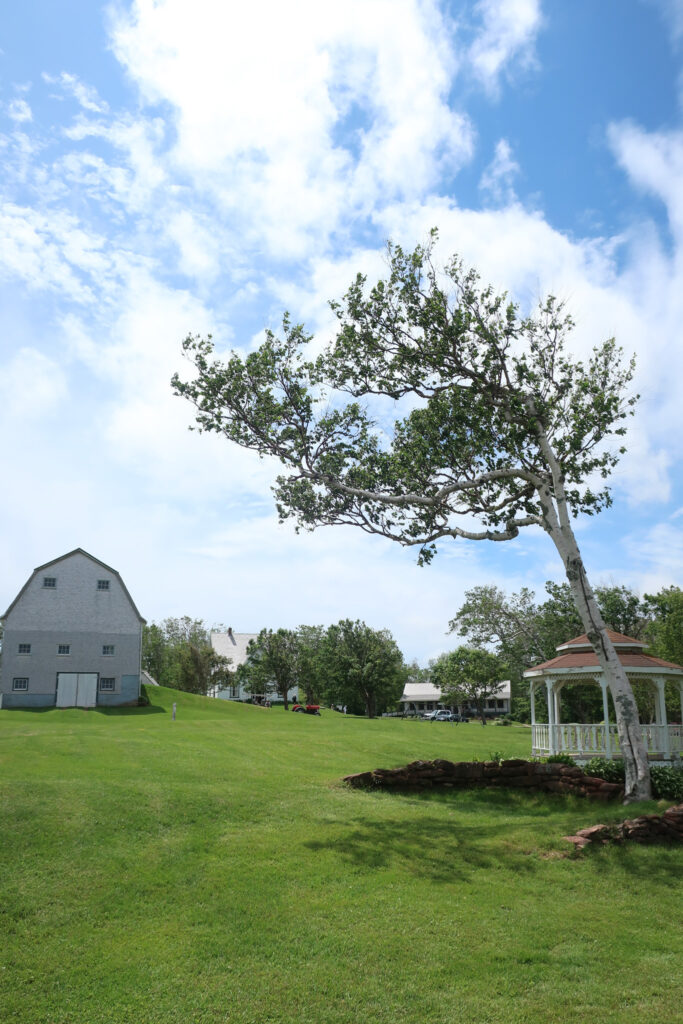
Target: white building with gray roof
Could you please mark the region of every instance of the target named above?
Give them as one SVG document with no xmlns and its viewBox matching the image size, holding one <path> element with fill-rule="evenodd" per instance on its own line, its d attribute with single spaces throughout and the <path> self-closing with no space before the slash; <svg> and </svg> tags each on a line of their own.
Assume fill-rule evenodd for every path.
<svg viewBox="0 0 683 1024">
<path fill-rule="evenodd" d="M 210 635 L 210 642 L 216 653 L 230 659 L 230 671 L 234 673 L 236 669 L 247 661 L 249 643 L 258 637 L 258 633 L 237 633 L 230 627 L 225 631 L 212 631 Z M 225 700 L 247 701 L 253 696 L 236 683 L 223 688 L 215 687 L 209 691 L 209 696 Z M 289 691 L 288 699 L 293 700 L 298 692 L 296 686 Z M 270 694 L 266 693 L 257 696 L 270 699 Z"/>
<path fill-rule="evenodd" d="M 212 631 L 210 635 L 211 645 L 217 654 L 230 659 L 230 672 L 234 673 L 237 668 L 246 662 L 249 642 L 257 638 L 258 633 L 235 633 L 230 626 L 226 631 Z M 235 684 L 222 688 L 215 687 L 209 692 L 209 696 L 225 700 L 246 700 L 250 695 L 243 691 L 241 686 Z"/>
</svg>

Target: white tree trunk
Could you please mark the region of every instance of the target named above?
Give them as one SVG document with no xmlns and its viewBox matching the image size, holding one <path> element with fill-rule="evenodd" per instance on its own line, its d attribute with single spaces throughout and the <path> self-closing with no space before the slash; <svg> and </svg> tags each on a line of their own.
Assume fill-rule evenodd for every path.
<svg viewBox="0 0 683 1024">
<path fill-rule="evenodd" d="M 576 605 L 587 635 L 596 655 L 612 695 L 620 744 L 625 770 L 625 803 L 651 799 L 650 774 L 646 748 L 643 741 L 636 702 L 629 679 L 610 638 L 587 577 L 579 549 L 566 510 L 563 478 L 553 472 L 554 495 L 548 487 L 540 492 L 545 527 L 561 556 Z"/>
</svg>

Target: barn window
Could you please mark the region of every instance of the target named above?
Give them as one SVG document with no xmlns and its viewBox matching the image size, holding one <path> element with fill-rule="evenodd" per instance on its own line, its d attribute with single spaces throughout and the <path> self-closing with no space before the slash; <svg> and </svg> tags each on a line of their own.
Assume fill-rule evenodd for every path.
<svg viewBox="0 0 683 1024">
<path fill-rule="evenodd" d="M 71 644 L 63 643 L 58 645 L 57 652 L 58 655 L 70 655 L 70 648 Z"/>
<path fill-rule="evenodd" d="M 31 655 L 31 643 L 18 643 L 18 655 Z"/>
<path fill-rule="evenodd" d="M 110 579 L 97 579 L 97 591 L 109 591 L 110 587 Z"/>
<path fill-rule="evenodd" d="M 102 656 L 114 656 L 115 650 L 115 646 L 112 644 L 104 644 L 102 647 Z"/>
<path fill-rule="evenodd" d="M 43 589 L 56 589 L 56 578 L 52 576 L 44 576 L 43 579 Z"/>
<path fill-rule="evenodd" d="M 100 691 L 115 691 L 115 677 L 100 677 L 99 686 Z"/>
<path fill-rule="evenodd" d="M 27 691 L 28 689 L 29 680 L 28 677 L 14 677 L 12 683 L 12 691 Z"/>
</svg>

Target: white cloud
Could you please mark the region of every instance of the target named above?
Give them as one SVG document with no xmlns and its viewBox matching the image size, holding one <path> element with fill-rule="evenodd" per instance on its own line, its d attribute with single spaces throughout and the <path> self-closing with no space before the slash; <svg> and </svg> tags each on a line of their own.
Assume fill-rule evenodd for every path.
<svg viewBox="0 0 683 1024">
<path fill-rule="evenodd" d="M 27 423 L 48 418 L 65 398 L 68 390 L 67 378 L 63 368 L 50 358 L 34 348 L 22 347 L 15 354 L 2 368 L 0 375 L 0 408 L 4 427 L 2 432 L 5 437 L 16 435 L 19 423 L 25 429 Z"/>
<path fill-rule="evenodd" d="M 91 288 L 78 271 L 84 271 L 89 274 L 98 273 L 105 269 L 99 251 L 101 239 L 89 238 L 79 229 L 77 219 L 65 211 L 48 215 L 10 203 L 0 204 L 0 271 L 9 277 L 21 277 L 31 288 L 55 290 L 78 302 L 90 302 L 94 299 Z"/>
<path fill-rule="evenodd" d="M 494 158 L 484 171 L 478 187 L 484 192 L 497 204 L 511 204 L 516 198 L 513 181 L 520 171 L 519 165 L 513 158 L 511 148 L 507 140 L 501 139 L 496 145 Z"/>
<path fill-rule="evenodd" d="M 14 121 L 18 123 L 33 121 L 32 111 L 28 103 L 23 99 L 15 99 L 8 104 L 7 111 L 9 117 Z"/>
<path fill-rule="evenodd" d="M 622 122 L 609 125 L 608 138 L 617 159 L 636 186 L 658 198 L 665 204 L 671 227 L 679 246 L 683 245 L 683 131 L 657 132 L 647 132 L 632 122 Z"/>
<path fill-rule="evenodd" d="M 190 8 L 180 0 L 157 3 L 139 0 L 129 12 L 121 13 L 114 24 L 114 50 L 149 102 L 168 102 L 173 109 L 178 136 L 172 154 L 176 167 L 191 176 L 196 188 L 210 191 L 247 239 L 265 239 L 271 253 L 286 257 L 300 256 L 344 226 L 350 217 L 366 214 L 389 197 L 416 195 L 435 184 L 444 168 L 454 172 L 471 155 L 472 135 L 468 120 L 449 106 L 448 95 L 457 64 L 447 28 L 434 3 L 409 0 L 320 4 L 310 0 L 289 8 L 268 0 L 261 0 L 240 9 L 218 8 L 209 0 L 200 0 Z"/>
<path fill-rule="evenodd" d="M 479 0 L 475 8 L 482 21 L 482 28 L 470 47 L 469 58 L 474 74 L 488 90 L 495 93 L 499 89 L 501 76 L 516 62 L 523 68 L 531 66 L 535 63 L 534 43 L 542 24 L 540 0 Z"/>
<path fill-rule="evenodd" d="M 627 549 L 631 557 L 635 571 L 640 573 L 640 585 L 643 592 L 651 592 L 673 584 L 679 585 L 683 574 L 683 529 L 668 523 L 659 523 L 643 534 L 633 535 L 627 539 Z"/>
<path fill-rule="evenodd" d="M 107 112 L 108 104 L 100 98 L 95 88 L 88 84 L 81 82 L 77 76 L 64 71 L 59 76 L 53 76 L 46 73 L 42 76 L 46 83 L 59 86 L 62 93 L 73 97 L 84 110 L 96 113 Z M 62 98 L 59 94 L 57 98 Z"/>
<path fill-rule="evenodd" d="M 667 24 L 671 33 L 674 43 L 678 43 L 683 37 L 683 0 L 649 0 L 653 5 L 659 9 Z"/>
</svg>

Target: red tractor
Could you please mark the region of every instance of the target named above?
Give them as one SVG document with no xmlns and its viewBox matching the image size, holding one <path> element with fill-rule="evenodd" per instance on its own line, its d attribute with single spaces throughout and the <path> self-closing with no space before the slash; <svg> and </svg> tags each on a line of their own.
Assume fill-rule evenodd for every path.
<svg viewBox="0 0 683 1024">
<path fill-rule="evenodd" d="M 292 707 L 292 712 L 303 713 L 313 715 L 320 715 L 320 705 L 309 704 L 303 705 L 299 703 L 295 703 Z"/>
</svg>

